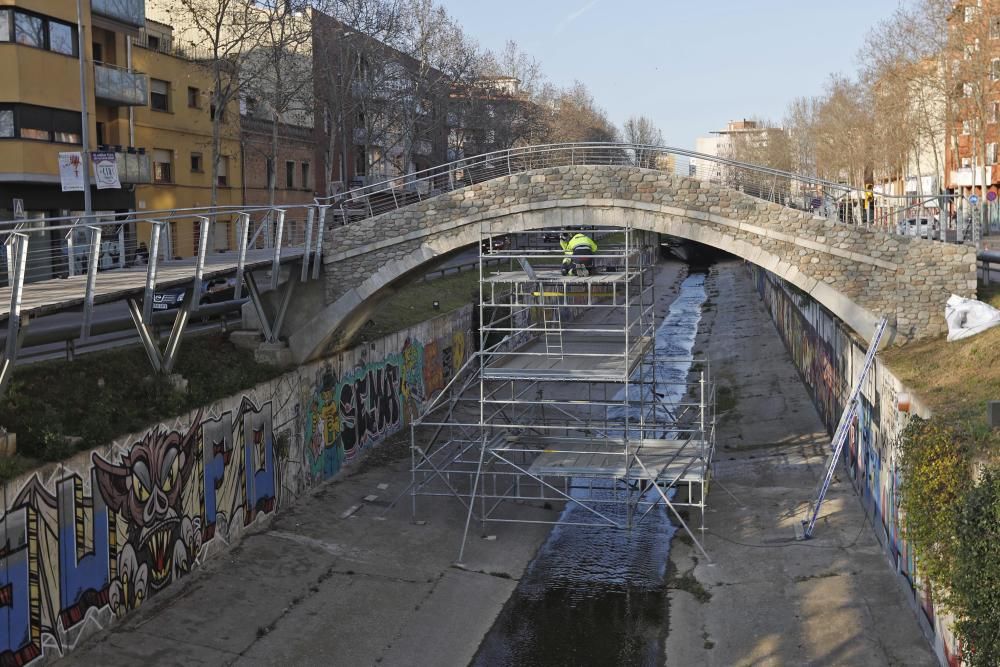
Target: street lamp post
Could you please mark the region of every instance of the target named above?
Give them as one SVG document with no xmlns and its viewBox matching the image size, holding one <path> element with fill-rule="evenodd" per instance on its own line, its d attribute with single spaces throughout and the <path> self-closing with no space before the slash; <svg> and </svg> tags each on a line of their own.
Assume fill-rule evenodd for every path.
<svg viewBox="0 0 1000 667">
<path fill-rule="evenodd" d="M 92 212 L 92 196 L 90 186 L 89 122 L 88 103 L 86 84 L 85 33 L 82 18 L 81 0 L 77 0 L 78 46 L 78 57 L 80 76 L 80 89 L 82 132 L 82 149 L 81 153 L 82 161 L 85 216 L 89 218 Z"/>
</svg>

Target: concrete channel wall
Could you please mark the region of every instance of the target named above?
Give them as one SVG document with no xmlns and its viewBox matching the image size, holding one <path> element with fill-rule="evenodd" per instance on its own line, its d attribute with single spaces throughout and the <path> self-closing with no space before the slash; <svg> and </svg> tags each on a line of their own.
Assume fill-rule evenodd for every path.
<svg viewBox="0 0 1000 667">
<path fill-rule="evenodd" d="M 0 554 L 0 664 L 41 664 L 70 651 L 85 637 L 112 624 L 213 557 L 233 547 L 250 528 L 259 528 L 309 489 L 329 479 L 407 424 L 459 369 L 473 351 L 471 306 L 297 369 L 251 389 L 62 462 L 5 483 Z"/>
<path fill-rule="evenodd" d="M 877 359 L 863 386 L 858 416 L 852 425 L 839 472 L 847 472 L 866 510 L 866 514 L 891 566 L 897 572 L 899 582 L 910 595 L 924 631 L 929 637 L 942 664 L 959 666 L 955 639 L 949 631 L 951 619 L 936 608 L 928 586 L 916 576 L 912 551 L 901 533 L 898 491 L 900 479 L 898 438 L 911 416 L 928 417 L 931 412 Z M 748 264 L 753 279 L 828 431 L 833 432 L 840 418 L 853 381 L 865 358 L 868 345 L 825 308 L 772 273 Z"/>
</svg>

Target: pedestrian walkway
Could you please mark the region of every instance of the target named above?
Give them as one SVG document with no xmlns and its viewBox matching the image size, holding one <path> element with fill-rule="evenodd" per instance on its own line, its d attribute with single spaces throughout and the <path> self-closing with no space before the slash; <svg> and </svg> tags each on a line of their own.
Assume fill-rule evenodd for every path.
<svg viewBox="0 0 1000 667">
<path fill-rule="evenodd" d="M 730 262 L 714 266 L 709 284 L 711 303 L 704 315 L 696 350 L 710 357 L 719 384 L 731 387 L 736 398 L 718 431 L 715 478 L 711 491 L 705 546 L 715 563 L 709 565 L 689 546 L 675 538 L 671 554 L 674 579 L 666 653 L 667 665 L 902 665 L 913 666 L 938 664 L 899 581 L 885 558 L 849 481 L 841 474 L 831 487 L 813 539 L 796 543 L 793 526 L 804 518 L 822 471 L 830 439 L 742 263 Z"/>
</svg>

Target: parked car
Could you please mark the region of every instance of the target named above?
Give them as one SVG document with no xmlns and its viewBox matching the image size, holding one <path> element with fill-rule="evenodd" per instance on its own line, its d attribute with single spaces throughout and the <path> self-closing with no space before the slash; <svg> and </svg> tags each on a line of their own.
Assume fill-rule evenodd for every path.
<svg viewBox="0 0 1000 667">
<path fill-rule="evenodd" d="M 937 228 L 937 220 L 925 217 L 919 218 L 912 218 L 904 220 L 900 223 L 898 231 L 902 235 L 918 238 L 930 239 Z"/>
<path fill-rule="evenodd" d="M 218 277 L 203 281 L 200 304 L 217 303 L 232 300 L 235 295 L 236 281 L 234 277 Z M 175 309 L 182 305 L 189 289 L 186 285 L 153 292 L 153 310 L 160 311 Z"/>
<path fill-rule="evenodd" d="M 483 253 L 486 254 L 500 250 L 505 250 L 509 248 L 511 243 L 508 235 L 502 235 L 486 238 L 481 243 L 481 248 Z"/>
</svg>

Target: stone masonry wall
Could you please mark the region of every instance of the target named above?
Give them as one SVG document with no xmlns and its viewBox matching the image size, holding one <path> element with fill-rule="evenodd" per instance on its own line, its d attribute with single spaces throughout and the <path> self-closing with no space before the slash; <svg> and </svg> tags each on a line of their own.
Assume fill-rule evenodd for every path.
<svg viewBox="0 0 1000 667">
<path fill-rule="evenodd" d="M 769 270 L 808 294 L 866 337 L 880 314 L 888 315 L 896 328 L 897 342 L 944 333 L 944 303 L 950 294 L 975 295 L 975 253 L 970 247 L 930 242 L 842 224 L 694 179 L 636 168 L 615 166 L 565 166 L 503 177 L 447 193 L 368 220 L 335 229 L 327 236 L 324 256 L 327 310 L 314 318 L 312 330 L 292 337 L 300 349 L 322 349 L 320 338 L 337 327 L 349 313 L 387 284 L 424 263 L 454 249 L 478 242 L 481 227 L 488 226 L 494 233 L 585 224 L 621 225 L 628 221 L 636 228 L 679 236 L 720 248 Z"/>
</svg>

